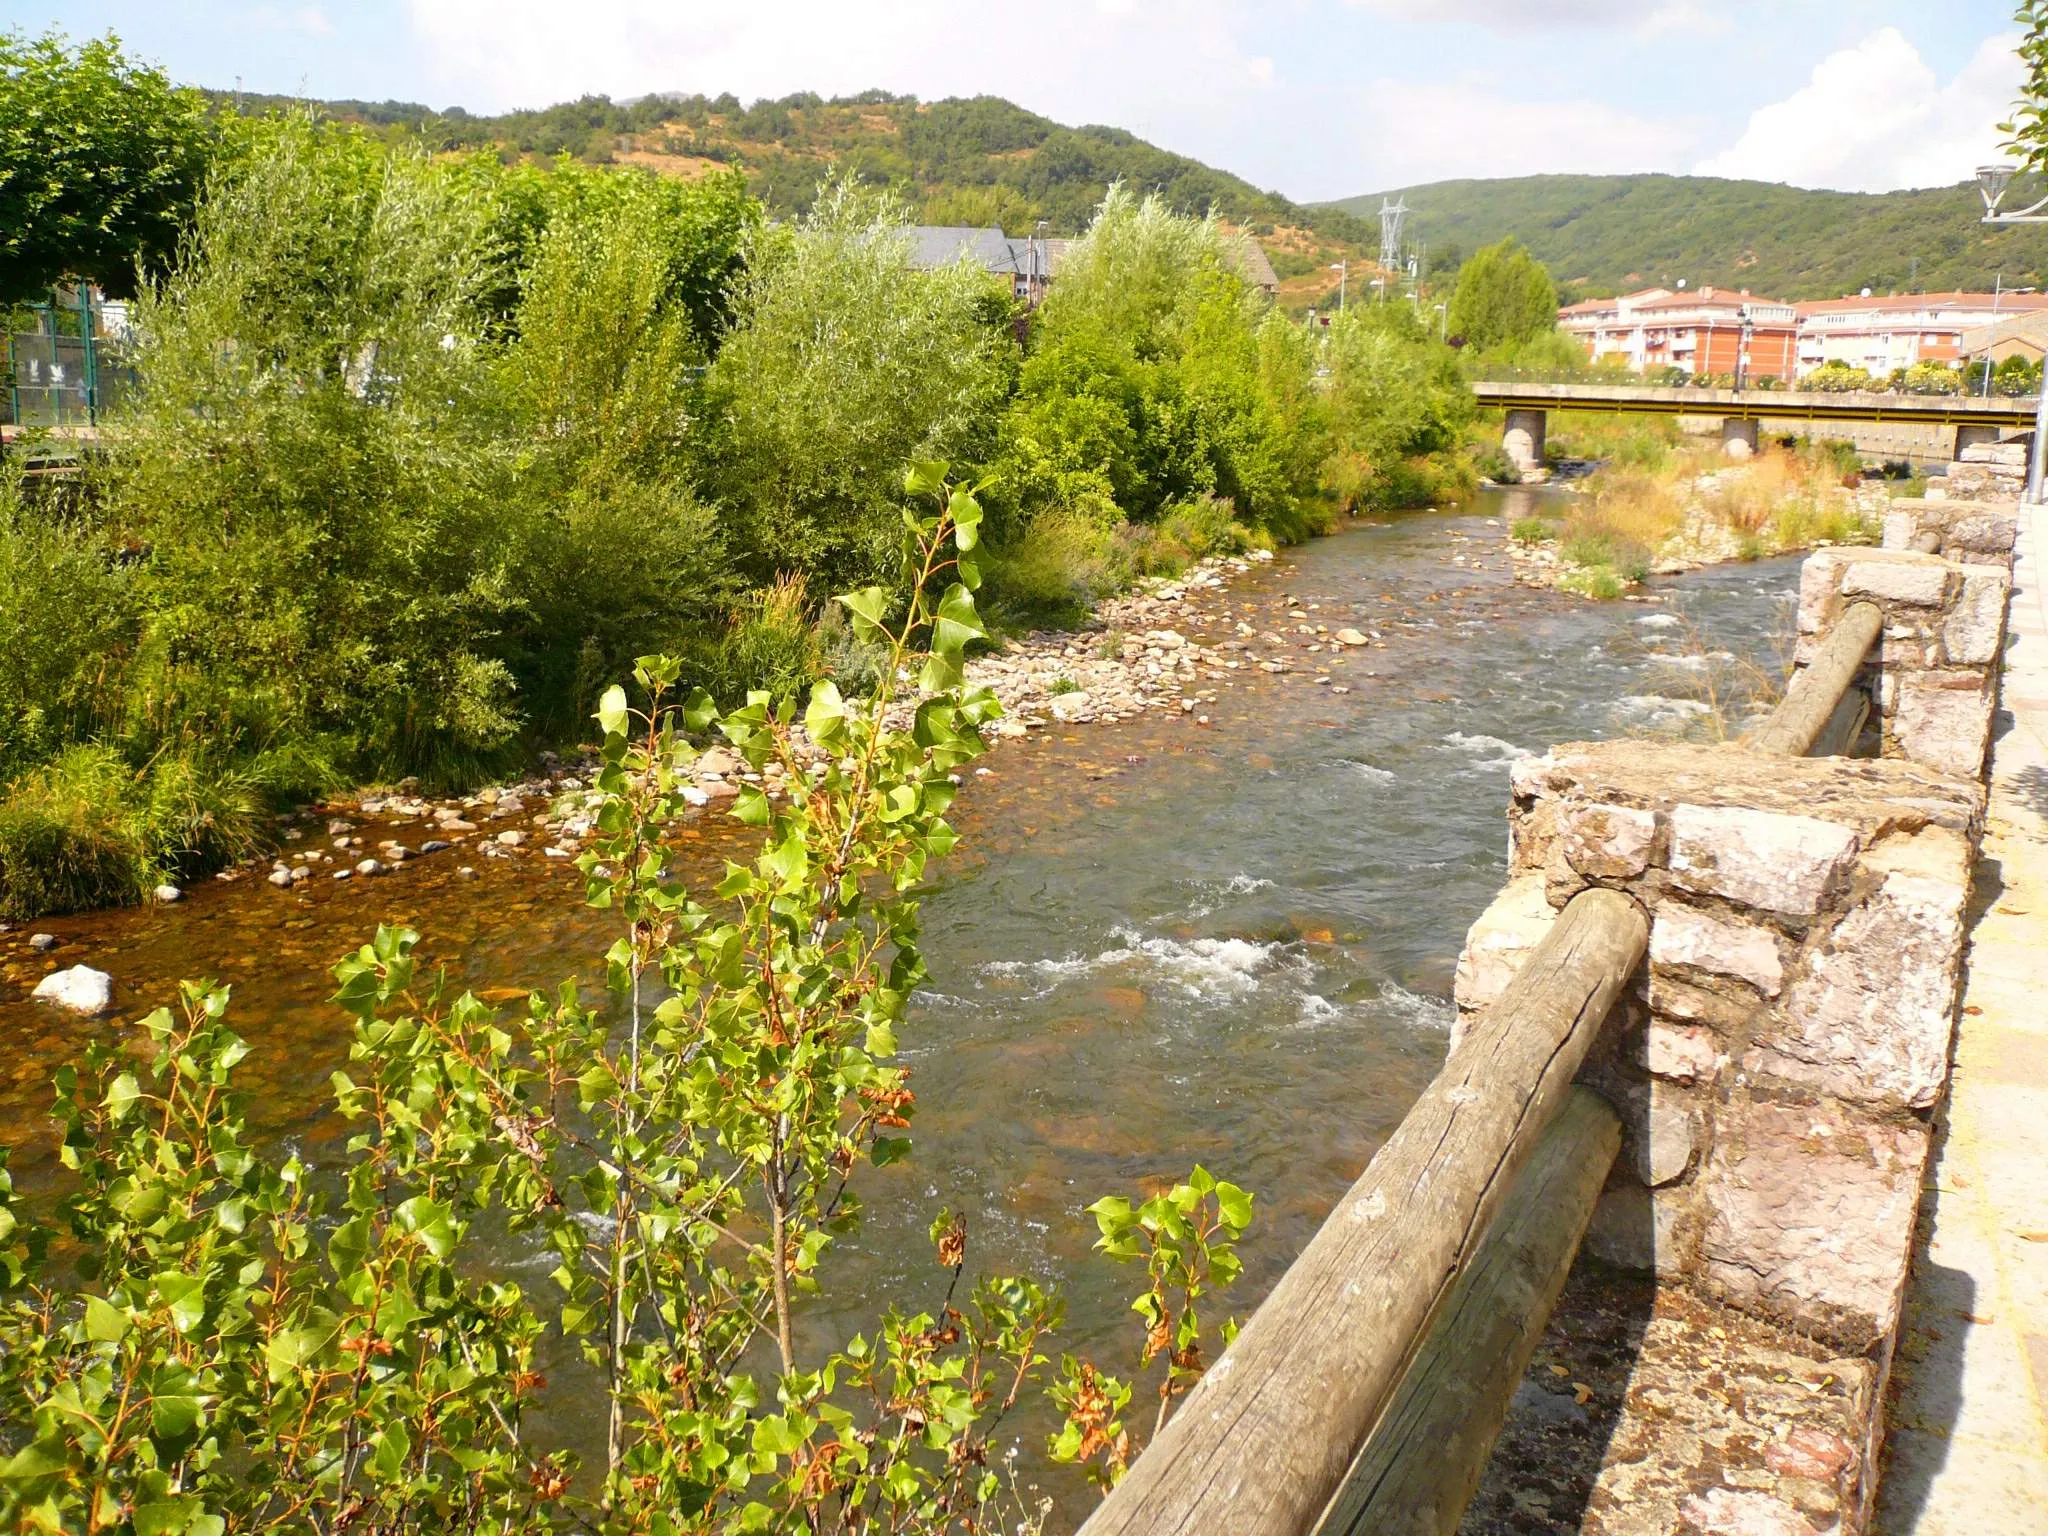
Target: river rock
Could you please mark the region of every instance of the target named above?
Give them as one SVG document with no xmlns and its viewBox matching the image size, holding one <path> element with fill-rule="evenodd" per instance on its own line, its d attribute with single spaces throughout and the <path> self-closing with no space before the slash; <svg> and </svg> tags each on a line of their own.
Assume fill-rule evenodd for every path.
<svg viewBox="0 0 2048 1536">
<path fill-rule="evenodd" d="M 512 848 L 520 846 L 525 840 L 525 833 L 517 830 L 510 830 L 497 834 L 496 842 L 503 847 Z"/>
<path fill-rule="evenodd" d="M 424 841 L 420 850 L 421 854 L 429 854 L 445 850 L 453 846 L 449 841 L 441 839 L 431 839 Z"/>
<path fill-rule="evenodd" d="M 1336 631 L 1333 638 L 1339 644 L 1349 647 L 1361 647 L 1369 644 L 1368 637 L 1355 628 L 1345 627 Z"/>
<path fill-rule="evenodd" d="M 281 889 L 290 887 L 294 882 L 294 875 L 290 869 L 280 867 L 272 870 L 268 877 L 268 883 Z"/>
<path fill-rule="evenodd" d="M 156 886 L 153 892 L 153 899 L 160 904 L 171 904 L 180 901 L 185 893 L 175 884 L 164 883 Z"/>
<path fill-rule="evenodd" d="M 34 989 L 33 997 L 88 1017 L 97 1016 L 108 1011 L 112 1004 L 111 977 L 106 973 L 81 964 L 45 976 Z"/>
<path fill-rule="evenodd" d="M 45 932 L 40 932 L 30 936 L 28 943 L 31 950 L 38 953 L 47 952 L 57 947 L 58 940 L 55 935 Z"/>
<path fill-rule="evenodd" d="M 354 865 L 354 873 L 365 876 L 375 876 L 385 872 L 386 866 L 374 858 L 366 858 Z"/>
<path fill-rule="evenodd" d="M 1084 716 L 1093 714 L 1094 702 L 1086 690 L 1074 690 L 1053 696 L 1050 702 L 1050 711 L 1055 720 L 1065 723 L 1071 723 Z"/>
</svg>

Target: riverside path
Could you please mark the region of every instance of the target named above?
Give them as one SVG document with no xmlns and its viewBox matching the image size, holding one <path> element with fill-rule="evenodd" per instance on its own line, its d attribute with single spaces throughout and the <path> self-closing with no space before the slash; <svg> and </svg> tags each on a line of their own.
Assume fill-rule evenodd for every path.
<svg viewBox="0 0 2048 1536">
<path fill-rule="evenodd" d="M 1939 1154 L 1931 1166 L 1907 1304 L 1877 1528 L 1885 1536 L 2034 1536 L 2048 1528 L 2048 592 L 2048 507 L 2023 507 L 2000 714 L 1995 720 L 1987 828 L 1977 871 L 1976 914 L 1967 949 L 1963 1005 Z"/>
</svg>

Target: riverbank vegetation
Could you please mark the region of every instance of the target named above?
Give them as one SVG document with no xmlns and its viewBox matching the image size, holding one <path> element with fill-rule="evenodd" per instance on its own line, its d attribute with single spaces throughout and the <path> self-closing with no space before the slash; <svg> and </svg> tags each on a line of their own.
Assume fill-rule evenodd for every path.
<svg viewBox="0 0 2048 1536">
<path fill-rule="evenodd" d="M 1286 320 L 1240 273 L 1219 227 L 1113 186 L 1036 312 L 971 263 L 926 270 L 913 262 L 903 205 L 853 179 L 826 186 L 801 219 L 775 224 L 733 173 L 680 181 L 637 170 L 427 154 L 301 114 L 243 124 L 219 152 L 166 272 L 140 271 L 131 356 L 141 383 L 76 476 L 0 474 L 0 571 L 33 574 L 0 587 L 0 908 L 10 918 L 125 900 L 218 865 L 261 838 L 267 810 L 348 781 L 460 786 L 581 734 L 600 687 L 651 648 L 680 656 L 687 681 L 726 701 L 831 675 L 867 687 L 875 660 L 817 594 L 896 580 L 892 475 L 905 458 L 942 456 L 968 468 L 988 505 L 986 607 L 999 628 L 1075 622 L 1100 595 L 1214 552 L 1306 537 L 1352 509 L 1433 502 L 1474 483 L 1462 440 L 1472 403 L 1445 348 L 1405 305 L 1360 306 L 1321 335 Z"/>
<path fill-rule="evenodd" d="M 1628 438 L 1629 449 L 1595 473 L 1569 498 L 1548 503 L 1543 514 L 1517 520 L 1511 532 L 1528 557 L 1550 568 L 1558 585 L 1591 597 L 1616 598 L 1651 574 L 1734 560 L 1752 560 L 1826 544 L 1874 543 L 1881 528 L 1876 504 L 1889 494 L 1882 486 L 1862 484 L 1854 452 L 1832 443 L 1769 444 L 1750 462 L 1731 463 L 1714 447 L 1671 444 L 1652 428 L 1634 428 Z"/>
<path fill-rule="evenodd" d="M 334 1106 L 354 1134 L 282 1156 L 253 1145 L 232 1077 L 248 1048 L 230 1032 L 227 989 L 194 983 L 145 1022 L 149 1064 L 103 1042 L 55 1083 L 66 1168 L 61 1241 L 0 1174 L 0 1523 L 12 1530 L 214 1536 L 229 1530 L 832 1532 L 929 1536 L 1043 1529 L 1049 1506 L 1038 1480 L 1065 1463 L 1109 1486 L 1235 1330 L 1214 1308 L 1235 1277 L 1253 1197 L 1202 1169 L 1141 1199 L 1095 1202 L 1100 1252 L 1138 1270 L 1136 1370 L 1121 1379 L 1073 1356 L 1051 1361 L 1063 1311 L 1057 1291 L 1028 1277 L 968 1273 L 967 1222 L 937 1210 L 930 1269 L 853 1338 L 825 1337 L 812 1300 L 829 1292 L 835 1245 L 858 1231 L 867 1172 L 905 1159 L 916 1098 L 896 1040 L 925 969 L 917 947 L 921 876 L 956 841 L 944 814 L 998 707 L 987 691 L 961 688 L 963 652 L 976 637 L 980 505 L 935 463 L 916 463 L 894 552 L 910 570 L 900 594 L 872 584 L 835 600 L 858 636 L 881 653 L 880 685 L 853 704 L 831 682 L 721 710 L 672 657 L 648 656 L 599 699 L 598 835 L 581 858 L 590 902 L 616 922 L 602 1004 L 565 985 L 504 1016 L 416 971 L 413 932 L 386 928 L 334 970 L 354 1038 Z M 690 809 L 691 772 L 707 735 L 789 791 L 776 799 L 749 784 L 733 810 L 763 841 L 702 903 L 664 869 L 664 836 Z M 892 726 L 898 697 L 919 664 L 915 717 Z"/>
</svg>

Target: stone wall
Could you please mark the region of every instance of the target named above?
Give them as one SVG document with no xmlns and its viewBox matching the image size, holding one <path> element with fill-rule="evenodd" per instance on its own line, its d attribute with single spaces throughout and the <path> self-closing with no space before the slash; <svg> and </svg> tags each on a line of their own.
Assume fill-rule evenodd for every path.
<svg viewBox="0 0 2048 1536">
<path fill-rule="evenodd" d="M 1683 1514 L 1735 1489 L 1746 1507 L 1783 1509 L 1783 1532 L 1826 1531 L 1807 1515 L 1831 1510 L 1841 1533 L 1861 1531 L 1874 1493 L 1884 1383 L 1898 1329 L 1935 1109 L 1946 1090 L 1970 882 L 1985 800 L 1980 780 L 2010 575 L 1995 538 L 1953 520 L 1941 524 L 1961 559 L 1903 551 L 1825 550 L 1808 561 L 1801 586 L 1801 659 L 1848 602 L 1879 602 L 1886 625 L 1866 682 L 1881 705 L 1880 758 L 1789 759 L 1728 747 L 1636 742 L 1570 745 L 1518 763 L 1511 774 L 1511 881 L 1471 931 L 1455 980 L 1461 1023 L 1491 1003 L 1566 902 L 1591 885 L 1624 891 L 1651 916 L 1648 954 L 1582 1076 L 1622 1112 L 1625 1144 L 1586 1241 L 1592 1256 L 1778 1333 L 1778 1346 L 1823 1362 L 1858 1361 L 1845 1451 L 1820 1494 L 1784 1474 L 1785 1448 L 1756 1446 L 1753 1467 L 1720 1467 L 1711 1486 L 1673 1487 L 1670 1507 L 1598 1524 L 1600 1530 L 1712 1529 Z M 1653 1445 L 1666 1430 L 1650 1410 L 1625 1415 L 1616 1443 Z M 1643 1360 L 1640 1376 L 1670 1383 L 1672 1363 Z M 1674 1444 L 1657 1453 L 1678 1467 L 1699 1447 Z"/>
<path fill-rule="evenodd" d="M 1624 1150 L 1587 1240 L 1594 1255 L 1815 1341 L 1826 1354 L 1862 1358 L 1880 1390 L 1899 1320 L 1934 1106 L 1945 1088 L 1971 866 L 1984 800 L 1976 782 L 1905 760 L 1784 759 L 1734 748 L 1625 742 L 1564 747 L 1518 764 L 1513 775 L 1511 882 L 1473 931 L 1456 983 L 1462 1016 L 1488 1005 L 1566 901 L 1593 884 L 1627 892 L 1651 914 L 1649 955 L 1583 1076 L 1623 1113 Z M 1873 1405 L 1845 1494 L 1847 1513 L 1864 1508 L 1878 1418 Z"/>
<path fill-rule="evenodd" d="M 1945 503 L 1914 503 L 1887 518 L 1887 546 L 1894 534 L 1906 543 L 1922 532 L 1935 532 L 1954 556 L 1920 553 L 1905 548 L 1821 550 L 1802 566 L 1795 663 L 1805 665 L 1846 608 L 1856 602 L 1876 602 L 1884 612 L 1884 632 L 1856 681 L 1874 700 L 1865 752 L 1910 760 L 1974 778 L 1983 770 L 2011 583 L 2010 562 L 2016 525 L 2010 516 L 1979 510 L 1960 517 Z"/>
</svg>

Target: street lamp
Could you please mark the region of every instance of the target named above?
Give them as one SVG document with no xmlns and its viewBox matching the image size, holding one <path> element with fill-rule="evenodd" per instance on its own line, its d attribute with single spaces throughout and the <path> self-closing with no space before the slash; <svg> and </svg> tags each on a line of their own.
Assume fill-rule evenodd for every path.
<svg viewBox="0 0 2048 1536">
<path fill-rule="evenodd" d="M 2009 213 L 2000 212 L 2000 204 L 2017 172 L 2017 167 L 2002 163 L 1978 167 L 1976 179 L 1986 209 L 1982 222 L 1989 225 L 2048 224 L 2048 196 L 2021 210 Z M 2027 482 L 2027 501 L 2038 505 L 2043 499 L 2044 450 L 2048 450 L 2048 369 L 2044 369 L 2044 381 L 2039 393 L 2033 443 Z"/>
<path fill-rule="evenodd" d="M 1331 269 L 1340 272 L 1340 315 L 1345 310 L 1346 287 L 1348 282 L 1348 259 L 1331 265 Z"/>
</svg>

